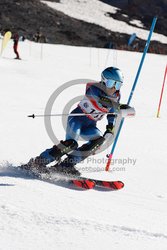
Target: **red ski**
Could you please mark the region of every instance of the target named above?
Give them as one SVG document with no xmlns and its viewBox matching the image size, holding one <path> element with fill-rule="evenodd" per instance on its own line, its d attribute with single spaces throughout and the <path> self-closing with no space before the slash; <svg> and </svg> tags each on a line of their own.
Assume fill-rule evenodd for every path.
<svg viewBox="0 0 167 250">
<path fill-rule="evenodd" d="M 76 186 L 80 188 L 87 189 L 93 189 L 95 187 L 99 187 L 112 190 L 118 190 L 123 188 L 124 187 L 124 183 L 120 181 L 105 181 L 93 179 L 81 177 L 80 177 L 76 179 L 71 180 L 73 181 L 71 182 Z"/>
<path fill-rule="evenodd" d="M 91 178 L 82 177 L 71 174 L 65 174 L 62 172 L 56 172 L 55 169 L 51 171 L 48 169 L 44 167 L 42 170 L 42 168 L 38 169 L 39 168 L 34 168 L 30 169 L 28 164 L 26 164 L 21 166 L 20 167 L 20 168 L 26 170 L 30 173 L 34 175 L 36 177 L 43 180 L 48 180 L 48 179 L 52 181 L 63 181 L 71 183 L 77 187 L 84 189 L 92 189 L 96 187 L 99 187 L 104 189 L 117 190 L 121 189 L 124 187 L 124 183 L 120 181 L 109 181 L 99 180 Z M 55 173 L 55 177 L 54 175 Z"/>
<path fill-rule="evenodd" d="M 71 181 L 73 182 L 72 183 L 76 186 L 80 188 L 87 189 L 91 189 L 95 187 L 96 183 L 94 181 L 86 179 L 84 180 L 79 179 L 75 179 Z"/>
</svg>

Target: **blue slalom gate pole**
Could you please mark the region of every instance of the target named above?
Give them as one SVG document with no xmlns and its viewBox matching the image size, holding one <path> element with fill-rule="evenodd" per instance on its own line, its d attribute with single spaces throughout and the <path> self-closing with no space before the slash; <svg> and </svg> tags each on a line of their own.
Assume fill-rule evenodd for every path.
<svg viewBox="0 0 167 250">
<path fill-rule="evenodd" d="M 129 105 L 131 100 L 136 86 L 144 61 L 146 55 L 148 50 L 151 38 L 153 32 L 156 24 L 157 18 L 158 17 L 154 17 L 152 23 L 148 37 L 145 46 L 141 60 L 139 66 L 135 79 L 135 80 L 132 87 L 128 100 L 127 104 Z M 117 134 L 115 139 L 110 153 L 109 156 L 106 167 L 106 169 L 104 170 L 108 171 L 110 166 L 114 151 L 120 134 L 120 132 L 122 128 L 124 122 L 124 118 L 122 118 Z"/>
</svg>

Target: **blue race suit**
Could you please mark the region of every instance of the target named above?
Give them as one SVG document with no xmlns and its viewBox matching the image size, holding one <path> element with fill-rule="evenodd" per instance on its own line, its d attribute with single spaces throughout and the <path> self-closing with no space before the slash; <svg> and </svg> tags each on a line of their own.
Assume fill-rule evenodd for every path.
<svg viewBox="0 0 167 250">
<path fill-rule="evenodd" d="M 112 107 L 103 107 L 99 101 L 101 97 L 106 97 L 110 99 L 114 102 L 118 103 L 120 99 L 120 92 L 116 91 L 111 97 L 107 95 L 105 86 L 101 83 L 89 83 L 87 84 L 85 97 L 81 100 L 77 108 L 76 108 L 70 113 L 85 113 L 85 116 L 70 116 L 68 119 L 66 133 L 66 139 L 73 139 L 77 141 L 79 138 L 79 136 L 88 142 L 82 146 L 75 150 L 75 152 L 68 156 L 68 160 L 62 163 L 65 168 L 71 165 L 69 164 L 75 165 L 83 160 L 91 154 L 92 146 L 93 142 L 98 138 L 102 138 L 102 134 L 100 130 L 96 126 L 97 121 L 102 119 L 105 113 L 113 113 L 117 111 Z M 115 115 L 107 115 L 108 124 L 114 124 L 115 120 Z M 84 150 L 88 150 L 86 154 L 83 153 Z M 96 114 L 100 112 L 104 114 Z M 103 137 L 102 141 L 105 139 Z"/>
<path fill-rule="evenodd" d="M 96 126 L 97 121 L 101 120 L 106 113 L 117 113 L 116 107 L 119 107 L 120 93 L 121 92 L 117 91 L 111 96 L 107 94 L 105 85 L 101 82 L 97 82 L 93 83 L 88 83 L 86 87 L 86 92 L 84 98 L 80 102 L 77 107 L 71 113 L 73 114 L 78 113 L 85 114 L 85 116 L 69 116 L 68 119 L 66 133 L 66 141 L 71 139 L 77 142 L 80 136 L 81 137 L 88 142 L 79 147 L 74 151 L 70 154 L 68 156 L 62 163 L 61 161 L 61 166 L 66 167 L 74 166 L 76 164 L 80 162 L 96 151 L 99 146 L 102 145 L 105 139 L 102 135 L 101 131 Z M 50 153 L 52 149 L 48 149 L 43 152 L 40 156 L 47 159 L 48 162 L 54 161 L 54 157 Z M 108 123 L 114 125 L 115 119 L 115 115 L 109 114 L 111 115 L 107 115 Z M 107 107 L 101 104 L 101 97 L 111 100 L 107 106 Z M 113 105 L 114 102 L 118 105 Z"/>
<path fill-rule="evenodd" d="M 78 106 L 78 107 L 74 109 L 71 113 L 85 113 L 85 114 L 89 113 L 89 115 L 81 116 L 70 116 L 68 119 L 66 133 L 66 139 L 73 139 L 77 141 L 80 135 L 84 140 L 88 141 L 96 139 L 100 136 L 102 136 L 102 135 L 101 131 L 96 127 L 97 120 L 98 121 L 102 119 L 104 115 L 100 114 L 101 115 L 94 114 L 100 112 L 106 113 L 110 112 L 112 113 L 116 112 L 113 107 L 106 108 L 102 107 L 102 106 L 99 101 L 101 96 L 102 97 L 106 97 L 110 99 L 114 102 L 119 102 L 120 98 L 120 94 L 117 90 L 112 96 L 108 96 L 103 85 L 103 83 L 88 83 L 86 89 L 85 97 L 81 101 Z M 107 117 L 109 125 L 110 124 L 114 124 L 115 119 L 115 115 L 108 115 Z"/>
</svg>

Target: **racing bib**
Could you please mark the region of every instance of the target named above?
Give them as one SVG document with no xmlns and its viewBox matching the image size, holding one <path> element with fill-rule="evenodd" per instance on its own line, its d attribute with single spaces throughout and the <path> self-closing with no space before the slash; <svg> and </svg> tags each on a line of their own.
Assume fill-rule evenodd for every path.
<svg viewBox="0 0 167 250">
<path fill-rule="evenodd" d="M 108 111 L 108 109 L 104 108 L 99 106 L 95 99 L 90 99 L 85 96 L 83 100 L 81 100 L 80 104 L 79 102 L 79 106 L 86 115 L 87 113 L 87 117 L 95 121 L 97 121 L 101 120 Z M 105 114 L 102 114 L 103 113 Z"/>
</svg>

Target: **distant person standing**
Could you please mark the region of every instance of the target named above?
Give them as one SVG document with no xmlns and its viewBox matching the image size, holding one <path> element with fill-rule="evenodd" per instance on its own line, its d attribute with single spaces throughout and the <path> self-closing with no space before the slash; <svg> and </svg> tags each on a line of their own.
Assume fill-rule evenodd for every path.
<svg viewBox="0 0 167 250">
<path fill-rule="evenodd" d="M 35 35 L 33 36 L 33 40 L 38 43 L 46 43 L 46 37 L 41 33 L 43 32 L 37 31 Z"/>
<path fill-rule="evenodd" d="M 18 51 L 18 47 L 19 37 L 18 33 L 15 33 L 13 36 L 14 46 L 13 44 L 14 53 L 16 54 L 16 58 L 14 59 L 20 59 L 20 57 Z"/>
</svg>

